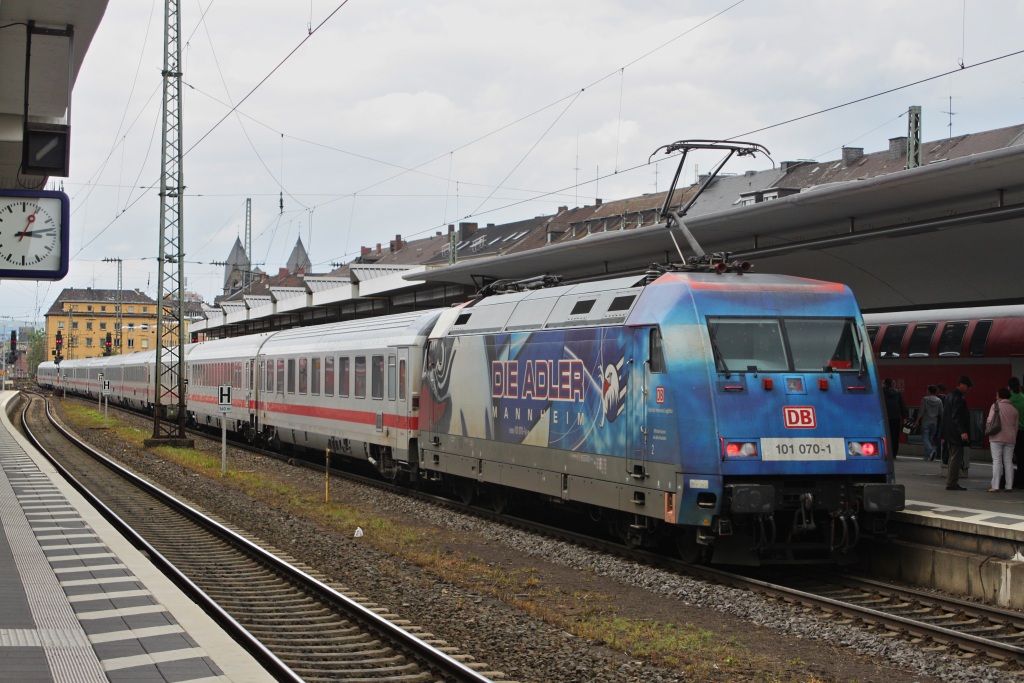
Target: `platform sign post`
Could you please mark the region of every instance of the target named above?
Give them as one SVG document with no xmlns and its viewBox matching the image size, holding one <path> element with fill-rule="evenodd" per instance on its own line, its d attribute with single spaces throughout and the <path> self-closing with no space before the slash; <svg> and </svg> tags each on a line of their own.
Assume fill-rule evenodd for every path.
<svg viewBox="0 0 1024 683">
<path fill-rule="evenodd" d="M 110 389 L 110 380 L 103 380 L 102 387 L 102 395 L 104 410 L 104 428 L 107 428 L 108 424 L 109 401 Z"/>
<path fill-rule="evenodd" d="M 218 405 L 219 409 L 222 414 L 221 422 L 222 430 L 222 476 L 226 475 L 227 468 L 226 447 L 226 425 L 227 415 L 230 411 L 232 406 L 231 391 L 232 387 L 229 385 L 220 385 L 218 388 Z"/>
<path fill-rule="evenodd" d="M 98 392 L 98 411 L 102 410 L 102 392 Z M 103 380 L 104 374 L 103 372 L 98 372 L 98 380 Z"/>
</svg>

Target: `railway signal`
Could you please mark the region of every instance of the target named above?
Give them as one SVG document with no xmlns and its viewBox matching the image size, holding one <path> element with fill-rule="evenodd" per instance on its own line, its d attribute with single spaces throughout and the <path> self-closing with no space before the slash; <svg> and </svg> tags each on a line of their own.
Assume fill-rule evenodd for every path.
<svg viewBox="0 0 1024 683">
<path fill-rule="evenodd" d="M 112 355 L 112 333 L 107 331 L 105 342 L 105 350 L 103 355 L 108 356 Z"/>
</svg>

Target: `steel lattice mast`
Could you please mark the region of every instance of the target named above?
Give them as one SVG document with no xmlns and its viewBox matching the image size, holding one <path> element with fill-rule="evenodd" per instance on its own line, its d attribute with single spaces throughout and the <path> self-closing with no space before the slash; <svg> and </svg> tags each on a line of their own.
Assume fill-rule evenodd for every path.
<svg viewBox="0 0 1024 683">
<path fill-rule="evenodd" d="M 182 117 L 179 0 L 165 0 L 165 36 L 163 76 L 163 129 L 161 154 L 162 170 L 160 185 L 160 238 L 158 264 L 159 295 L 157 309 L 157 332 L 153 440 L 184 439 L 185 414 L 184 345 L 183 196 L 184 188 L 181 140 L 182 134 Z"/>
</svg>

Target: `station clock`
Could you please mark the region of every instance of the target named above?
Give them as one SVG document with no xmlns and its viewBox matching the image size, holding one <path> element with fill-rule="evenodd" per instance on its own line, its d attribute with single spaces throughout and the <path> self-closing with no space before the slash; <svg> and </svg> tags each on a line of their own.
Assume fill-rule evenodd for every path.
<svg viewBox="0 0 1024 683">
<path fill-rule="evenodd" d="M 60 280 L 67 274 L 69 261 L 68 247 L 69 199 L 64 192 L 54 191 L 0 190 L 0 278 L 39 280 Z"/>
</svg>

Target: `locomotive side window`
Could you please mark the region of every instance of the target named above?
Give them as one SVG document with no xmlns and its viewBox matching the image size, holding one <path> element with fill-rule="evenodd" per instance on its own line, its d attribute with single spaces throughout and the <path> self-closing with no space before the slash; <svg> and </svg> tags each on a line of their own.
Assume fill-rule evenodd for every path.
<svg viewBox="0 0 1024 683">
<path fill-rule="evenodd" d="M 841 319 L 796 319 L 786 318 L 784 322 L 785 335 L 788 340 L 793 362 L 792 369 L 799 372 L 808 372 L 821 371 L 825 368 L 836 370 L 859 370 L 862 356 L 853 321 Z"/>
<path fill-rule="evenodd" d="M 321 358 L 317 357 L 311 358 L 311 394 L 316 395 L 320 395 L 321 373 Z"/>
<path fill-rule="evenodd" d="M 296 372 L 295 359 L 287 359 L 287 393 L 294 394 L 296 389 Z"/>
<path fill-rule="evenodd" d="M 890 324 L 887 328 L 881 342 L 879 355 L 882 357 L 899 357 L 903 340 L 907 327 L 905 324 L 896 325 Z"/>
<path fill-rule="evenodd" d="M 618 296 L 613 299 L 608 309 L 609 312 L 615 312 L 628 310 L 635 298 L 635 295 L 627 295 L 625 296 Z"/>
<path fill-rule="evenodd" d="M 277 359 L 277 392 L 284 394 L 285 389 L 285 361 L 282 359 Z"/>
<path fill-rule="evenodd" d="M 933 334 L 938 325 L 934 323 L 922 323 L 914 326 L 908 345 L 908 357 L 925 357 L 929 355 Z"/>
<path fill-rule="evenodd" d="M 968 321 L 952 321 L 946 323 L 943 329 L 938 346 L 938 355 L 941 357 L 953 357 L 960 356 L 963 339 L 968 326 Z"/>
<path fill-rule="evenodd" d="M 366 356 L 356 356 L 354 366 L 354 396 L 357 398 L 365 398 L 366 392 Z"/>
<path fill-rule="evenodd" d="M 350 359 L 347 357 L 341 357 L 339 360 L 339 388 L 338 395 L 341 397 L 349 397 L 350 377 Z"/>
<path fill-rule="evenodd" d="M 371 379 L 371 394 L 373 399 L 381 401 L 384 397 L 384 356 L 380 355 L 375 355 L 371 357 L 372 365 L 371 370 L 372 374 Z"/>
<path fill-rule="evenodd" d="M 324 394 L 328 396 L 333 396 L 334 392 L 335 378 L 335 360 L 333 356 L 329 356 L 324 359 L 325 366 L 324 387 Z"/>
<path fill-rule="evenodd" d="M 651 374 L 658 374 L 664 372 L 663 347 L 661 334 L 659 329 L 655 328 L 650 330 L 649 339 L 649 348 L 650 370 Z"/>
<path fill-rule="evenodd" d="M 984 356 L 987 342 L 987 338 L 991 329 L 993 322 L 992 320 L 980 320 L 976 325 L 969 344 L 969 356 L 975 357 L 980 356 Z"/>
<path fill-rule="evenodd" d="M 393 355 L 389 355 L 387 361 L 387 396 L 388 400 L 392 401 L 396 399 L 397 379 L 396 357 Z"/>
<path fill-rule="evenodd" d="M 587 300 L 580 300 L 575 303 L 573 308 L 570 313 L 570 315 L 579 315 L 586 314 L 590 312 L 595 302 L 594 298 Z"/>
<path fill-rule="evenodd" d="M 398 384 L 399 400 L 403 402 L 406 398 L 407 361 L 403 359 L 399 361 L 398 378 Z"/>
<path fill-rule="evenodd" d="M 717 370 L 724 373 L 739 371 L 785 371 L 789 369 L 780 325 L 777 320 L 744 318 L 708 318 L 708 328 Z"/>
</svg>

